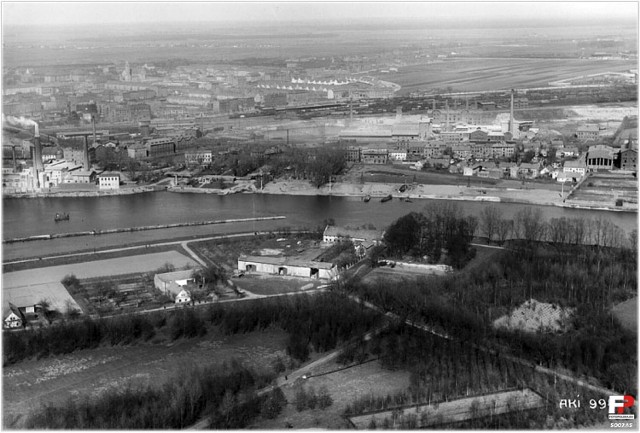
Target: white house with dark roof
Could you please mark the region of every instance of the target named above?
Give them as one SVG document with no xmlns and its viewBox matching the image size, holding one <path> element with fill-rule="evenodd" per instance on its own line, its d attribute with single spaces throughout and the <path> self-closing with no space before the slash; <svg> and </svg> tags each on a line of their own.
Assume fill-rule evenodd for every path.
<svg viewBox="0 0 640 433">
<path fill-rule="evenodd" d="M 323 235 L 323 242 L 328 243 L 333 243 L 351 240 L 355 244 L 360 244 L 367 248 L 381 243 L 384 233 L 376 230 L 362 229 L 354 229 L 330 225 L 325 228 Z"/>
<path fill-rule="evenodd" d="M 99 190 L 116 190 L 120 188 L 120 174 L 116 172 L 103 172 L 98 176 Z"/>
</svg>

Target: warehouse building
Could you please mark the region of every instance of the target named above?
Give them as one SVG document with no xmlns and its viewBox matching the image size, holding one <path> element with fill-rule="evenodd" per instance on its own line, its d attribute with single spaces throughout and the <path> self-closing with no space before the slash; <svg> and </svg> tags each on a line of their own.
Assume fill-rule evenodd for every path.
<svg viewBox="0 0 640 433">
<path fill-rule="evenodd" d="M 288 276 L 304 277 L 322 279 L 333 279 L 337 274 L 337 268 L 333 263 L 299 260 L 289 257 L 279 257 L 249 256 L 241 255 L 238 259 L 238 271 L 244 272 Z"/>
</svg>

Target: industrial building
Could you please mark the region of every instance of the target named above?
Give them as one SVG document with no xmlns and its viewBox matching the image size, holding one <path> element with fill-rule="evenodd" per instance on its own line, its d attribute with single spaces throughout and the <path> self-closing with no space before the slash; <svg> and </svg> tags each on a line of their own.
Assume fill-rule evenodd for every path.
<svg viewBox="0 0 640 433">
<path fill-rule="evenodd" d="M 614 169 L 614 163 L 620 151 L 619 149 L 615 149 L 609 146 L 603 145 L 598 145 L 594 146 L 590 146 L 586 158 L 587 167 L 591 170 L 605 169 L 610 170 Z"/>
<path fill-rule="evenodd" d="M 274 275 L 303 277 L 332 280 L 337 276 L 337 268 L 333 263 L 323 262 L 298 260 L 294 258 L 286 257 L 246 256 L 242 254 L 238 259 L 238 271 L 252 273 L 258 273 Z"/>
</svg>

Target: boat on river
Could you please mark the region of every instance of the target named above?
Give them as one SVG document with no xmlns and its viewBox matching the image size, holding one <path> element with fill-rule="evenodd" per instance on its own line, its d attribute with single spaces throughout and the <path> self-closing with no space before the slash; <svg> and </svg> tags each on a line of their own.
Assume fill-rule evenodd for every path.
<svg viewBox="0 0 640 433">
<path fill-rule="evenodd" d="M 56 213 L 54 220 L 56 222 L 65 221 L 69 221 L 70 219 L 70 215 L 67 213 Z"/>
<path fill-rule="evenodd" d="M 392 196 L 390 193 L 389 195 L 381 199 L 381 201 L 382 203 L 392 200 Z"/>
<path fill-rule="evenodd" d="M 363 201 L 365 202 L 369 202 L 371 198 L 371 196 L 367 194 L 367 195 L 363 197 Z"/>
</svg>

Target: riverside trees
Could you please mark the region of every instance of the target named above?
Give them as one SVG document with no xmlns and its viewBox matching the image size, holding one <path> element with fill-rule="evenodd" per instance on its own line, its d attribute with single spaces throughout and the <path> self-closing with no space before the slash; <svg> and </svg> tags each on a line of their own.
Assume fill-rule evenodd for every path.
<svg viewBox="0 0 640 433">
<path fill-rule="evenodd" d="M 438 205 L 428 208 L 422 213 L 412 212 L 400 218 L 390 225 L 385 233 L 384 240 L 392 256 L 400 257 L 407 255 L 424 260 L 429 263 L 439 263 L 444 255 L 444 262 L 456 268 L 461 268 L 473 255 L 474 251 L 469 247 L 477 228 L 477 220 L 474 216 L 461 217 L 458 206 L 447 204 L 445 205 Z"/>
</svg>

